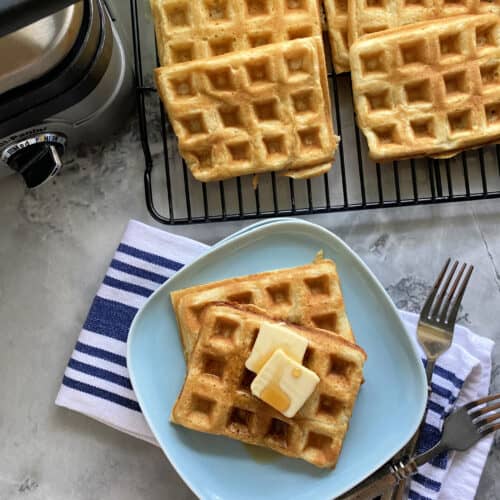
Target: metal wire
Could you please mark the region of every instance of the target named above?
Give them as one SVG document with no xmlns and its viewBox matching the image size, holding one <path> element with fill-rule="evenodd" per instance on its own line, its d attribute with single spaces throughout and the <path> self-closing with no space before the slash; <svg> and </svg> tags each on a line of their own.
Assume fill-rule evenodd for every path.
<svg viewBox="0 0 500 500">
<path fill-rule="evenodd" d="M 152 83 L 152 67 L 146 72 L 142 69 L 146 58 L 141 46 L 154 40 L 153 29 L 145 20 L 135 0 L 130 0 L 139 130 L 145 165 L 144 179 L 146 203 L 153 218 L 165 224 L 185 224 L 322 213 L 431 204 L 500 197 L 500 146 L 489 146 L 489 150 L 480 149 L 472 153 L 462 153 L 454 160 L 420 159 L 383 164 L 371 162 L 366 155 L 365 141 L 355 122 L 352 101 L 351 83 L 348 75 L 336 76 L 329 65 L 328 77 L 332 104 L 332 117 L 336 133 L 342 137 L 332 171 L 314 180 L 289 180 L 285 182 L 275 173 L 259 176 L 259 183 L 255 190 L 247 180 L 223 181 L 209 185 L 193 181 L 188 168 L 178 156 L 175 138 Z M 154 127 L 151 112 L 159 118 L 159 127 Z M 329 43 L 325 37 L 325 52 L 330 52 Z M 163 176 L 153 172 L 161 172 L 163 163 Z"/>
</svg>

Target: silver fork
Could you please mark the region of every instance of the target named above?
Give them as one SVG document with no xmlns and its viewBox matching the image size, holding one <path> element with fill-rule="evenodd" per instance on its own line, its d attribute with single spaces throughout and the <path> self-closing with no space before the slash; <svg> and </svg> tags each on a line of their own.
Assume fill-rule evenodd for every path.
<svg viewBox="0 0 500 500">
<path fill-rule="evenodd" d="M 433 447 L 427 451 L 408 460 L 400 461 L 390 466 L 381 477 L 373 481 L 365 483 L 342 496 L 342 500 L 365 500 L 373 498 L 416 473 L 418 467 L 428 462 L 438 455 L 449 450 L 465 451 L 482 438 L 500 429 L 500 394 L 484 397 L 469 403 L 457 409 L 445 419 L 441 440 Z"/>
<path fill-rule="evenodd" d="M 422 309 L 417 329 L 418 340 L 427 357 L 426 372 L 428 384 L 430 385 L 434 368 L 437 358 L 443 354 L 452 344 L 453 334 L 460 305 L 468 283 L 474 268 L 471 264 L 465 273 L 467 265 L 463 262 L 450 289 L 450 285 L 459 264 L 458 260 L 454 262 L 449 273 L 445 276 L 452 259 L 448 258 L 437 279 Z M 464 271 L 465 276 L 460 285 Z M 441 287 L 443 280 L 445 284 Z"/>
<path fill-rule="evenodd" d="M 437 359 L 448 350 L 452 343 L 456 320 L 463 296 L 474 268 L 463 263 L 455 277 L 459 262 L 455 261 L 447 274 L 452 259 L 448 258 L 438 276 L 430 293 L 425 302 L 421 312 L 417 328 L 417 338 L 427 358 L 426 367 L 426 376 L 430 395 L 432 376 Z M 415 451 L 420 431 L 418 431 L 401 453 L 406 456 L 411 456 Z M 393 494 L 393 500 L 401 500 L 404 496 L 407 485 L 403 480 Z"/>
</svg>

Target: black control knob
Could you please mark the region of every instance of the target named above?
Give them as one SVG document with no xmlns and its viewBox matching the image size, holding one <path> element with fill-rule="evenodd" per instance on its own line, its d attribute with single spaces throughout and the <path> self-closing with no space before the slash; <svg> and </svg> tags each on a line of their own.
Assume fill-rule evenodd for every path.
<svg viewBox="0 0 500 500">
<path fill-rule="evenodd" d="M 61 156 L 64 151 L 65 138 L 54 134 L 45 134 L 43 135 L 30 138 L 8 147 L 2 155 L 3 159 L 11 169 L 21 174 L 28 188 L 34 188 L 42 184 L 57 174 L 62 166 Z"/>
</svg>

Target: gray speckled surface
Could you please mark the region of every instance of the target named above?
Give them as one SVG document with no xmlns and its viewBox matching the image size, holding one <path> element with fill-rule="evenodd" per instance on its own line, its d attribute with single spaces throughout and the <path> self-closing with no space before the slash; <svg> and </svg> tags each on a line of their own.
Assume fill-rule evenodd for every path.
<svg viewBox="0 0 500 500">
<path fill-rule="evenodd" d="M 70 152 L 64 174 L 38 191 L 28 193 L 17 178 L 12 177 L 0 183 L 0 441 L 0 499 L 29 498 L 35 500 L 149 499 L 154 500 L 192 498 L 191 494 L 158 449 L 75 413 L 53 406 L 64 369 L 91 301 L 127 221 L 133 218 L 155 225 L 145 209 L 143 187 L 143 160 L 135 121 L 131 119 L 121 131 L 104 145 L 83 148 Z M 341 236 L 363 259 L 385 286 L 398 306 L 413 311 L 418 311 L 438 270 L 447 256 L 458 257 L 475 265 L 476 269 L 463 303 L 460 321 L 482 335 L 500 341 L 498 314 L 500 299 L 500 201 L 481 202 L 316 216 L 311 218 Z M 246 224 L 241 222 L 168 228 L 173 231 L 211 244 Z M 481 482 L 478 499 L 500 499 L 500 448 L 498 436 Z M 500 392 L 500 350 L 496 346 L 492 390 Z"/>
<path fill-rule="evenodd" d="M 90 303 L 127 221 L 132 217 L 154 225 L 145 208 L 142 180 L 142 159 L 134 123 L 132 119 L 123 131 L 103 146 L 81 149 L 70 154 L 71 159 L 63 175 L 39 191 L 27 193 L 17 178 L 9 178 L 0 184 L 0 328 L 2 339 L 0 354 L 0 498 L 9 500 L 24 496 L 35 499 L 177 499 L 192 496 L 157 448 L 121 434 L 81 415 L 55 407 L 53 403 L 67 361 Z M 500 235 L 498 229 L 500 201 L 473 203 L 317 216 L 310 218 L 340 235 L 364 260 L 384 284 L 398 306 L 413 311 L 418 310 L 441 264 L 448 255 L 459 257 L 477 266 L 464 301 L 460 320 L 482 335 L 498 340 L 500 336 L 497 314 L 500 298 Z M 240 222 L 213 225 L 176 227 L 169 230 L 210 243 L 240 228 Z M 500 446 L 496 442 L 483 477 L 478 498 L 498 499 L 500 460 Z M 495 349 L 494 390 L 500 390 L 499 350 Z"/>
</svg>

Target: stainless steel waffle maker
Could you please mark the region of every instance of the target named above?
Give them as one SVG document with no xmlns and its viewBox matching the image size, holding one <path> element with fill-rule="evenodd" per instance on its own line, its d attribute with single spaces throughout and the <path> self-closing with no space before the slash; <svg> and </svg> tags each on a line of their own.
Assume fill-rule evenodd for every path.
<svg viewBox="0 0 500 500">
<path fill-rule="evenodd" d="M 133 104 L 133 77 L 130 63 L 115 19 L 108 6 L 101 0 L 0 0 L 0 179 L 15 172 L 20 173 L 29 188 L 38 186 L 58 173 L 62 166 L 64 152 L 68 145 L 106 139 L 118 125 L 123 123 Z"/>
</svg>

